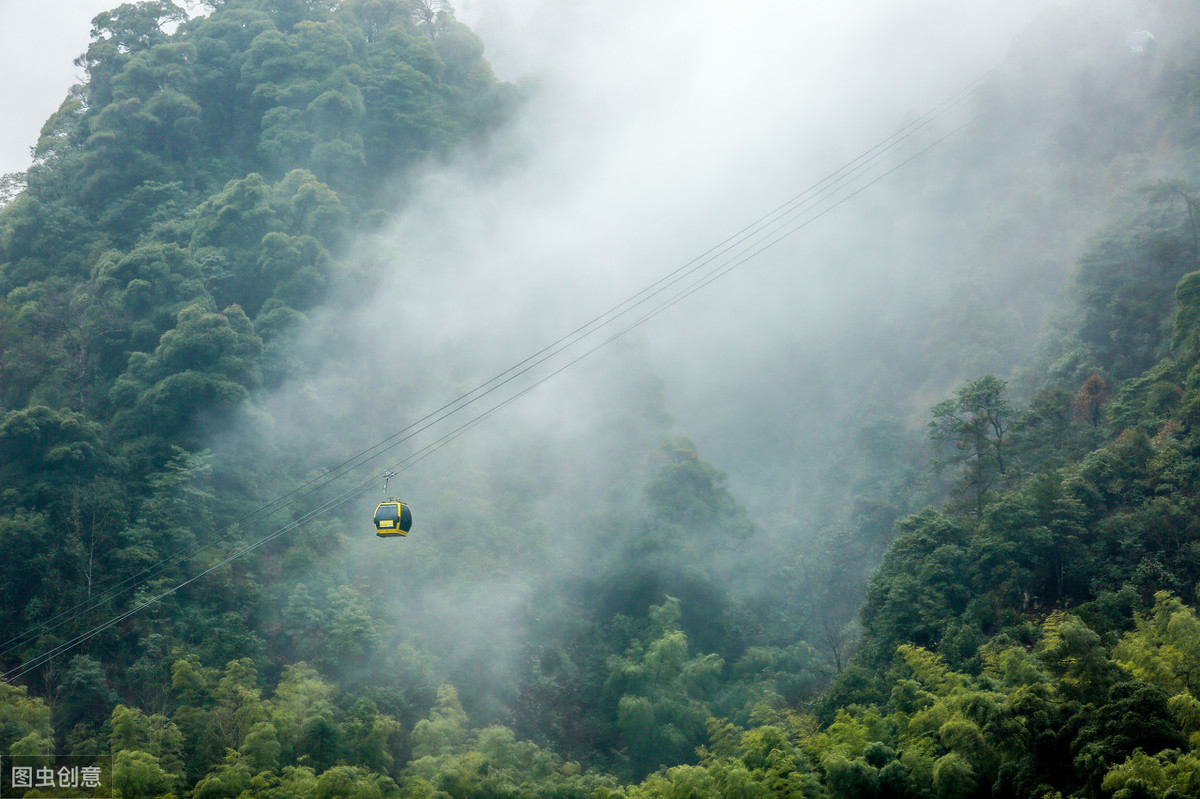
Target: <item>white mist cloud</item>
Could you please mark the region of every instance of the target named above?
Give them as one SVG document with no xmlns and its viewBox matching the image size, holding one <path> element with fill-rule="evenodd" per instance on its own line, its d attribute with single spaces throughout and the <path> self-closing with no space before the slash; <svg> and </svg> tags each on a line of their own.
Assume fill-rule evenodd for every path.
<svg viewBox="0 0 1200 799">
<path fill-rule="evenodd" d="M 301 390 L 291 385 L 270 407 L 282 436 L 331 432 L 348 453 L 383 438 L 574 329 L 763 215 L 1002 62 L 1014 34 L 1051 3 L 1041 0 L 996 3 L 931 0 L 805 4 L 760 0 L 739 4 L 666 0 L 543 3 L 473 0 L 458 11 L 481 35 L 500 76 L 532 87 L 529 103 L 489 146 L 425 171 L 393 225 L 360 245 L 358 256 L 376 272 L 372 292 L 347 279 L 337 307 L 316 320 L 311 362 L 323 365 Z M 954 220 L 928 205 L 914 174 L 946 168 L 938 150 L 906 167 L 907 181 L 886 180 L 643 326 L 625 342 L 572 367 L 392 483 L 414 509 L 414 532 L 400 547 L 376 548 L 368 527 L 346 558 L 378 570 L 411 568 L 457 586 L 445 573 L 489 564 L 479 549 L 502 548 L 507 568 L 471 575 L 473 591 L 435 589 L 419 597 L 405 580 L 381 583 L 400 608 L 419 604 L 421 613 L 400 614 L 413 639 L 454 661 L 479 646 L 516 647 L 522 635 L 516 613 L 490 611 L 519 607 L 530 587 L 588 565 L 562 566 L 596 553 L 586 511 L 604 510 L 600 498 L 616 470 L 637 471 L 644 455 L 666 431 L 658 401 L 675 420 L 674 432 L 696 438 L 702 456 L 729 472 L 735 494 L 757 512 L 779 510 L 762 496 L 775 491 L 797 519 L 813 494 L 849 487 L 828 473 L 826 431 L 839 427 L 855 394 L 912 355 L 892 348 L 964 268 L 949 246 Z M 549 372 L 549 364 L 383 459 L 392 462 Z M 927 142 L 962 120 L 961 114 L 934 127 Z M 508 504 L 487 491 L 523 493 L 522 501 Z M 522 562 L 523 551 L 552 553 L 543 562 Z M 494 501 L 502 511 L 465 513 Z M 484 533 L 462 518 L 485 518 Z"/>
<path fill-rule="evenodd" d="M 1012 38 L 1047 2 L 1038 0 L 1002 4 L 940 0 L 807 4 L 761 0 L 737 5 L 672 1 L 548 3 L 474 0 L 458 9 L 461 18 L 477 27 L 502 78 L 529 80 L 535 92 L 519 120 L 482 159 L 431 173 L 379 248 L 389 268 L 377 298 L 350 321 L 365 342 L 394 341 L 405 362 L 434 376 L 430 386 L 471 385 L 510 365 L 712 246 L 830 172 L 1001 62 Z M 896 291 L 920 293 L 909 261 L 891 251 L 905 242 L 879 239 L 890 231 L 885 214 L 908 198 L 870 199 L 883 188 L 847 205 L 649 323 L 639 336 L 667 379 L 666 389 L 685 433 L 722 427 L 736 440 L 737 407 L 703 407 L 695 401 L 743 373 L 771 347 L 811 344 L 793 359 L 799 367 L 848 357 L 823 343 L 896 299 Z M 604 396 L 568 397 L 564 391 L 558 401 L 525 399 L 537 418 L 568 417 Z M 383 311 L 387 307 L 403 307 L 402 319 Z"/>
</svg>

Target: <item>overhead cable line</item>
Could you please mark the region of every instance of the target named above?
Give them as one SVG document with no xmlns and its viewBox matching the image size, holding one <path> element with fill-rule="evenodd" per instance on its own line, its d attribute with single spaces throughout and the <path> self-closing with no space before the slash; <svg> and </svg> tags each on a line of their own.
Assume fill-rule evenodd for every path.
<svg viewBox="0 0 1200 799">
<path fill-rule="evenodd" d="M 0 646 L 0 656 L 37 634 L 49 632 L 101 606 L 107 601 L 145 583 L 189 557 L 227 540 L 247 525 L 263 520 L 288 507 L 452 415 L 472 405 L 495 390 L 509 383 L 649 301 L 680 281 L 711 264 L 714 260 L 777 230 L 795 216 L 875 166 L 943 115 L 969 98 L 986 75 L 968 85 L 813 185 L 693 259 L 519 362 L 412 423 L 276 499 L 234 520 L 218 531 L 152 564 L 71 608 L 63 611 Z"/>
<path fill-rule="evenodd" d="M 659 297 L 658 303 L 628 326 L 475 417 L 392 468 L 399 473 L 407 469 L 543 383 L 833 210 L 966 127 L 968 122 L 939 137 L 860 185 L 854 184 L 939 119 L 971 97 L 986 75 L 982 76 L 824 178 L 688 262 L 503 371 L 291 491 L 247 513 L 216 532 L 167 557 L 6 642 L 0 649 L 1 655 L 37 634 L 51 632 L 163 573 L 168 568 L 225 541 L 248 524 L 261 521 L 289 507 L 492 394 Z M 377 482 L 374 476 L 168 590 L 39 655 L 0 676 L 7 683 L 235 559 L 358 496 Z M 682 290 L 660 299 L 671 288 L 694 276 Z"/>
</svg>

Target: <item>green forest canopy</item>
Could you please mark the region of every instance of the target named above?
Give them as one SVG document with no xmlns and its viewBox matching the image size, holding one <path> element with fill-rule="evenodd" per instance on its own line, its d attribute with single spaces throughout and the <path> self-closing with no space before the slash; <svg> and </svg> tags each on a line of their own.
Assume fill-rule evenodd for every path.
<svg viewBox="0 0 1200 799">
<path fill-rule="evenodd" d="M 399 609 L 370 588 L 401 577 L 414 598 L 433 590 L 469 592 L 482 575 L 555 553 L 530 510 L 537 489 L 480 479 L 477 493 L 433 511 L 444 539 L 416 546 L 397 574 L 355 557 L 347 521 L 335 517 L 238 560 L 0 688 L 0 754 L 111 754 L 117 795 L 214 797 L 459 796 L 1131 797 L 1200 795 L 1198 471 L 1200 467 L 1200 255 L 1195 234 L 1200 58 L 1194 14 L 1171 7 L 1191 37 L 1148 94 L 1154 111 L 1104 126 L 1069 169 L 1097 174 L 1134 155 L 1155 159 L 1154 181 L 1099 229 L 1082 257 L 1047 346 L 1012 376 L 982 375 L 964 382 L 928 412 L 931 472 L 914 481 L 868 471 L 847 483 L 842 521 L 808 544 L 780 540 L 731 555 L 732 543 L 754 540 L 758 529 L 716 468 L 683 436 L 660 441 L 610 489 L 603 520 L 579 508 L 573 522 L 607 548 L 530 586 L 515 653 L 483 640 L 458 660 L 394 624 Z M 405 193 L 404 170 L 484 139 L 519 108 L 520 93 L 491 74 L 480 42 L 444 4 L 402 0 L 215 0 L 194 20 L 169 1 L 126 4 L 97 17 L 83 65 L 88 78 L 45 124 L 22 190 L 0 210 L 0 609 L 5 667 L 13 668 L 217 563 L 223 554 L 193 546 L 224 529 L 232 549 L 256 537 L 230 522 L 306 479 L 301 448 L 215 466 L 206 444 L 225 419 L 307 367 L 295 346 L 355 236 L 380 226 Z M 888 464 L 921 462 L 911 438 L 864 425 L 859 438 Z M 1001 81 L 981 102 L 995 120 L 1052 97 L 1013 99 Z M 1033 154 L 1045 171 L 1066 168 L 1055 145 Z M 958 316 L 947 339 L 983 335 Z M 132 595 L 106 589 L 154 570 Z M 508 658 L 516 668 L 479 667 Z"/>
</svg>

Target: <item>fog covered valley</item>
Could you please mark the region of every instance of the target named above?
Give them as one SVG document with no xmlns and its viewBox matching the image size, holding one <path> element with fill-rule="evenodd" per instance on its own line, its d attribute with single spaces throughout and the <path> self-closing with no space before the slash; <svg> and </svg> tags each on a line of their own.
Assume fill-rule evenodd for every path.
<svg viewBox="0 0 1200 799">
<path fill-rule="evenodd" d="M 4 176 L 0 229 L 0 616 L 3 629 L 0 752 L 30 764 L 95 763 L 115 796 L 268 797 L 1168 797 L 1199 793 L 1197 430 L 1200 13 L 1184 2 L 853 3 L 820 10 L 761 0 L 736 8 L 716 4 L 398 0 L 216 0 L 125 4 L 96 16 L 78 84 L 43 125 L 28 170 Z M 379 537 L 371 516 L 389 498 L 412 509 L 408 535 Z"/>
</svg>

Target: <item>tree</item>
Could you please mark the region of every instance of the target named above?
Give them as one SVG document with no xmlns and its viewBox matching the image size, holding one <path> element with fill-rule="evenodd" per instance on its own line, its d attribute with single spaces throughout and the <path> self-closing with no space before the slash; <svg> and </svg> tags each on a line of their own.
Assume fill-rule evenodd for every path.
<svg viewBox="0 0 1200 799">
<path fill-rule="evenodd" d="M 1125 634 L 1114 652 L 1115 658 L 1120 665 L 1142 679 L 1166 689 L 1174 696 L 1186 691 L 1194 696 L 1200 693 L 1200 622 L 1194 610 L 1165 590 L 1155 593 L 1155 605 L 1149 614 L 1135 613 L 1136 629 Z"/>
<path fill-rule="evenodd" d="M 694 444 L 684 436 L 666 441 L 659 449 L 660 462 L 645 484 L 644 496 L 651 526 L 646 541 L 637 542 L 648 549 L 667 548 L 674 551 L 681 547 L 711 546 L 717 537 L 729 546 L 735 541 L 749 537 L 754 528 L 745 511 L 726 487 L 727 475 L 700 457 Z"/>
<path fill-rule="evenodd" d="M 23 686 L 15 686 L 6 683 L 0 685 L 0 756 L 8 754 L 15 743 L 31 735 L 44 741 L 49 742 L 53 734 L 50 709 L 40 697 L 29 697 L 27 688 Z"/>
<path fill-rule="evenodd" d="M 1038 391 L 1032 399 L 1027 409 L 1019 415 L 1013 427 L 1013 450 L 1019 452 L 1023 466 L 1032 471 L 1040 468 L 1061 467 L 1079 454 L 1079 437 L 1074 424 L 1073 403 L 1070 393 L 1058 386 Z"/>
<path fill-rule="evenodd" d="M 82 414 L 67 410 L 57 410 L 41 405 L 32 405 L 19 410 L 11 411 L 0 418 L 0 478 L 6 486 L 23 486 L 25 490 L 18 495 L 12 488 L 6 504 L 15 501 L 28 507 L 44 507 L 53 496 L 64 494 L 66 486 L 92 477 L 106 461 L 99 439 L 101 427 Z"/>
<path fill-rule="evenodd" d="M 450 685 L 442 685 L 437 688 L 437 701 L 427 718 L 417 722 L 411 735 L 414 759 L 447 753 L 455 751 L 467 738 L 467 716 L 463 710 L 456 689 Z"/>
<path fill-rule="evenodd" d="M 135 435 L 152 434 L 164 440 L 196 433 L 192 425 L 202 418 L 220 417 L 238 407 L 261 382 L 261 344 L 241 307 L 233 306 L 220 313 L 209 312 L 200 305 L 191 305 L 179 312 L 176 327 L 163 334 L 153 354 L 134 353 L 124 374 L 115 381 L 111 396 L 116 404 L 125 408 L 115 419 L 118 428 Z"/>
<path fill-rule="evenodd" d="M 646 644 L 636 643 L 621 657 L 609 657 L 605 693 L 616 700 L 617 723 L 635 774 L 642 775 L 662 765 L 686 761 L 703 739 L 706 719 L 712 714 L 707 704 L 713 696 L 724 662 L 717 654 L 690 656 L 687 637 L 679 627 L 680 602 L 668 596 L 662 604 L 651 608 L 651 631 L 655 638 Z"/>
<path fill-rule="evenodd" d="M 117 698 L 109 683 L 101 663 L 88 655 L 75 655 L 69 663 L 63 682 L 63 689 L 56 708 L 59 728 L 69 730 L 82 723 L 89 723 L 98 726 L 109 717 Z"/>
<path fill-rule="evenodd" d="M 1094 429 L 1098 428 L 1103 418 L 1103 409 L 1110 396 L 1106 382 L 1098 373 L 1092 373 L 1081 386 L 1073 402 L 1073 410 L 1076 417 L 1084 422 Z"/>
<path fill-rule="evenodd" d="M 399 796 L 398 788 L 390 778 L 369 772 L 361 767 L 344 765 L 339 765 L 325 771 L 318 776 L 312 794 L 313 799 L 342 799 L 342 797 L 353 797 L 357 799 L 382 799 Z"/>
<path fill-rule="evenodd" d="M 390 770 L 394 762 L 393 749 L 393 739 L 400 734 L 402 727 L 396 719 L 380 714 L 374 702 L 364 698 L 357 701 L 348 712 L 345 727 L 347 751 L 352 762 L 360 764 L 377 772 L 386 773 Z"/>
<path fill-rule="evenodd" d="M 113 100 L 112 81 L 134 54 L 166 41 L 169 35 L 163 30 L 164 24 L 171 21 L 179 22 L 187 18 L 186 12 L 169 0 L 145 0 L 141 2 L 121 4 L 116 8 L 98 15 L 93 19 L 91 34 L 93 40 L 85 54 L 75 61 L 76 65 L 84 67 L 88 74 L 88 104 L 95 108 L 101 108 Z"/>
<path fill-rule="evenodd" d="M 1186 182 L 1178 180 L 1162 180 L 1147 188 L 1146 192 L 1148 201 L 1152 203 L 1163 203 L 1171 201 L 1177 198 L 1183 201 L 1185 208 L 1192 247 L 1193 257 L 1198 265 L 1200 262 L 1200 220 L 1198 220 L 1198 206 L 1200 202 L 1192 189 Z"/>
<path fill-rule="evenodd" d="M 436 38 L 439 26 L 452 16 L 453 12 L 446 0 L 414 0 L 412 7 L 412 19 L 432 38 Z"/>
<path fill-rule="evenodd" d="M 276 729 L 283 762 L 295 762 L 304 753 L 328 760 L 329 765 L 336 761 L 342 733 L 339 725 L 334 718 L 334 686 L 322 679 L 315 669 L 303 662 L 287 666 L 270 703 L 271 720 Z"/>
<path fill-rule="evenodd" d="M 1013 409 L 1006 396 L 1007 383 L 992 375 L 985 375 L 955 392 L 955 396 L 934 406 L 929 427 L 930 437 L 937 451 L 942 457 L 935 461 L 935 468 L 961 467 L 964 473 L 957 490 L 969 495 L 976 514 L 981 516 L 988 494 L 1004 479 L 1007 468 L 1006 435 L 1012 422 Z"/>
<path fill-rule="evenodd" d="M 249 729 L 242 743 L 240 751 L 247 759 L 249 764 L 256 772 L 267 771 L 273 771 L 278 768 L 281 749 L 274 725 L 269 722 L 259 722 Z"/>
<path fill-rule="evenodd" d="M 123 799 L 138 799 L 161 796 L 169 791 L 176 782 L 176 777 L 163 769 L 158 758 L 144 751 L 123 749 L 115 751 L 113 763 L 112 785 Z"/>
</svg>

